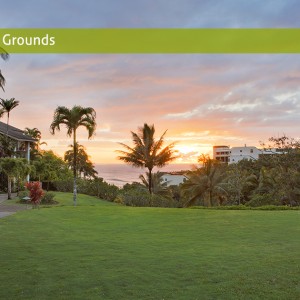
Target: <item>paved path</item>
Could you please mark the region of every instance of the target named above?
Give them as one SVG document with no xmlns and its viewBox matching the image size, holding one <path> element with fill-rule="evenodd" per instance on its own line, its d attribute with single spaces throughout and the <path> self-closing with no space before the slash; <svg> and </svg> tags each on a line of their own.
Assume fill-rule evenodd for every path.
<svg viewBox="0 0 300 300">
<path fill-rule="evenodd" d="M 0 218 L 5 217 L 14 213 L 21 210 L 25 210 L 28 209 L 27 205 L 19 204 L 21 205 L 15 204 L 9 204 L 9 199 L 7 202 L 7 194 L 0 194 Z M 12 193 L 12 198 L 16 197 L 16 193 L 14 193 L 13 195 Z M 5 203 L 3 202 L 6 201 Z"/>
<path fill-rule="evenodd" d="M 0 204 L 6 200 L 8 199 L 8 195 L 6 194 L 0 194 Z M 17 195 L 17 193 L 12 193 L 12 198 L 15 198 Z"/>
</svg>

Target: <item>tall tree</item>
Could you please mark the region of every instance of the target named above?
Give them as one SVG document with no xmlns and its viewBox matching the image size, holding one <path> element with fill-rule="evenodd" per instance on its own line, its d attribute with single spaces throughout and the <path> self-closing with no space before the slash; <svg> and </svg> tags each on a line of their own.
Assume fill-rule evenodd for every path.
<svg viewBox="0 0 300 300">
<path fill-rule="evenodd" d="M 85 108 L 80 106 L 75 106 L 70 109 L 64 106 L 58 106 L 54 113 L 53 121 L 50 126 L 51 133 L 54 134 L 55 130 L 60 131 L 60 125 L 65 125 L 67 129 L 67 135 L 71 137 L 73 134 L 73 147 L 74 151 L 73 166 L 73 173 L 74 181 L 73 192 L 73 196 L 74 206 L 76 206 L 77 198 L 77 184 L 76 180 L 77 176 L 77 168 L 76 164 L 77 160 L 77 146 L 76 133 L 78 128 L 82 126 L 86 128 L 88 132 L 88 136 L 89 140 L 94 134 L 96 129 L 96 113 L 94 109 L 90 107 Z"/>
<path fill-rule="evenodd" d="M 135 146 L 131 147 L 123 143 L 119 143 L 128 151 L 117 150 L 121 155 L 117 158 L 135 167 L 143 168 L 147 168 L 148 170 L 149 193 L 152 194 L 153 190 L 152 177 L 152 172 L 154 167 L 162 167 L 176 158 L 174 154 L 173 148 L 176 143 L 172 143 L 165 147 L 163 147 L 164 142 L 164 138 L 167 131 L 165 131 L 161 137 L 157 141 L 154 136 L 155 132 L 155 125 L 149 125 L 145 123 L 143 127 L 139 127 L 137 133 L 131 131 L 132 139 L 134 145 Z"/>
<path fill-rule="evenodd" d="M 7 60 L 9 58 L 9 54 L 2 48 L 0 46 L 0 56 L 3 60 Z M 5 79 L 1 72 L 1 69 L 0 71 L 0 87 L 4 92 Z"/>
<path fill-rule="evenodd" d="M 15 98 L 8 99 L 4 99 L 0 98 L 0 105 L 4 111 L 5 112 L 7 113 L 7 130 L 6 134 L 8 137 L 8 129 L 9 123 L 10 113 L 15 107 L 19 105 L 19 101 L 15 100 Z"/>
</svg>

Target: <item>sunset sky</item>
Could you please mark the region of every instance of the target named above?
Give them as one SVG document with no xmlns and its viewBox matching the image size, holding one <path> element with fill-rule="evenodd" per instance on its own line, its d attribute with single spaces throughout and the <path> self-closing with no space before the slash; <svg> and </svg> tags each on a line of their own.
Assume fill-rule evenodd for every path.
<svg viewBox="0 0 300 300">
<path fill-rule="evenodd" d="M 116 149 L 121 149 L 117 142 L 130 143 L 130 130 L 135 131 L 146 122 L 155 125 L 158 136 L 168 129 L 166 142 L 178 141 L 177 148 L 181 154 L 177 162 L 194 163 L 200 153 L 210 153 L 213 145 L 223 144 L 233 146 L 251 145 L 258 146 L 260 141 L 267 142 L 269 137 L 284 134 L 299 138 L 300 102 L 300 54 L 215 55 L 191 54 L 169 55 L 154 54 L 148 55 L 104 55 L 12 54 L 8 62 L 0 61 L 0 68 L 6 79 L 5 93 L 0 91 L 0 98 L 16 98 L 21 104 L 11 112 L 11 125 L 21 128 L 36 127 L 42 132 L 42 140 L 48 143 L 47 149 L 51 149 L 62 156 L 72 140 L 66 136 L 66 130 L 62 128 L 61 133 L 51 136 L 49 128 L 55 108 L 61 104 L 70 108 L 74 105 L 91 106 L 97 111 L 97 135 L 91 140 L 87 140 L 87 131 L 79 131 L 78 142 L 85 145 L 94 163 L 118 163 Z M 2 28 L 183 28 L 300 28 L 300 2 L 287 0 L 268 0 L 264 1 L 248 0 L 207 1 L 189 0 L 143 0 L 29 1 L 9 1 L 1 6 L 0 23 Z"/>
</svg>

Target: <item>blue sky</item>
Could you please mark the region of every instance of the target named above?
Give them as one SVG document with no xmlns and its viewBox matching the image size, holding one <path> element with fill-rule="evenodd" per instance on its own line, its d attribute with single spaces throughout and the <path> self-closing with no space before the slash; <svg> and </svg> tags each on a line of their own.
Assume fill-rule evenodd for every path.
<svg viewBox="0 0 300 300">
<path fill-rule="evenodd" d="M 117 162 L 114 150 L 119 148 L 117 142 L 130 143 L 130 130 L 134 130 L 145 122 L 154 123 L 159 134 L 168 129 L 168 141 L 179 140 L 178 147 L 182 154 L 182 162 L 193 162 L 200 153 L 209 152 L 212 146 L 220 143 L 234 146 L 247 144 L 256 145 L 272 136 L 284 134 L 299 138 L 297 123 L 300 118 L 300 55 L 158 55 L 41 55 L 22 55 L 12 54 L 8 62 L 0 61 L 0 67 L 7 80 L 6 93 L 0 92 L 1 99 L 14 97 L 20 101 L 20 106 L 12 112 L 11 123 L 19 128 L 36 127 L 42 131 L 43 139 L 47 141 L 49 147 L 61 155 L 72 141 L 67 138 L 64 130 L 59 134 L 51 137 L 49 130 L 53 112 L 58 105 L 72 106 L 76 104 L 95 107 L 97 113 L 98 130 L 94 139 L 88 142 L 84 130 L 79 135 L 79 142 L 85 145 L 95 162 Z M 115 28 L 119 27 L 162 28 L 195 28 L 199 27 L 228 28 L 264 28 L 300 27 L 300 3 L 296 1 L 218 1 L 164 0 L 144 1 L 88 1 L 12 1 L 2 4 L 0 15 L 1 28 Z"/>
</svg>

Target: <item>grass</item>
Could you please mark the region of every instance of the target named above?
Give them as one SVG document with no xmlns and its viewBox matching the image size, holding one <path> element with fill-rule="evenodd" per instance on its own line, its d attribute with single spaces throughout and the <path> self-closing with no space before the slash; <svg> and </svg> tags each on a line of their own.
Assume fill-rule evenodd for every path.
<svg viewBox="0 0 300 300">
<path fill-rule="evenodd" d="M 135 208 L 119 206 L 80 194 L 77 207 L 72 207 L 72 198 L 71 194 L 57 193 L 57 199 L 61 204 L 55 207 L 23 211 L 0 220 L 0 299 L 300 299 L 300 262 L 299 258 L 300 242 L 300 211 L 230 211 L 179 209 Z"/>
</svg>

